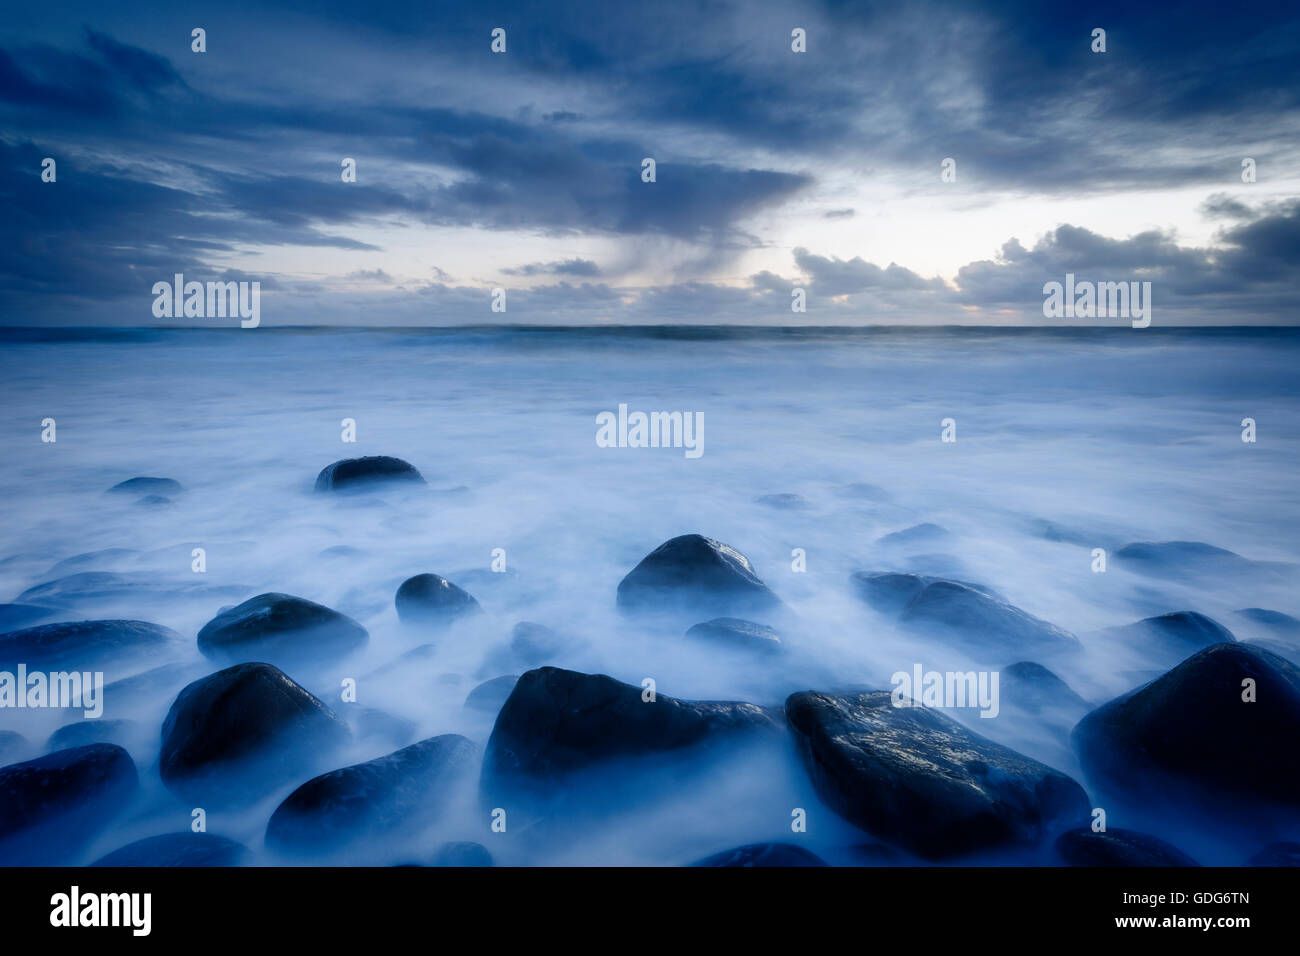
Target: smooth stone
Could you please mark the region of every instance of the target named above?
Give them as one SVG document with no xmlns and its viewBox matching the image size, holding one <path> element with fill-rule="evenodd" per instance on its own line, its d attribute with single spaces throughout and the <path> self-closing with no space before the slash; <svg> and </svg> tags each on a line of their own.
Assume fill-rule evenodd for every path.
<svg viewBox="0 0 1300 956">
<path fill-rule="evenodd" d="M 453 733 L 430 738 L 374 760 L 322 774 L 301 785 L 280 804 L 267 825 L 267 845 L 280 850 L 331 850 L 352 841 L 372 837 L 403 828 L 424 826 L 433 821 L 450 800 L 456 787 L 471 776 L 477 750 L 469 740 Z"/>
<path fill-rule="evenodd" d="M 1057 626 L 1033 616 L 1015 606 L 995 598 L 980 590 L 950 581 L 939 581 L 927 585 L 905 606 L 899 618 L 902 623 L 930 631 L 974 656 L 997 662 L 1011 653 L 1035 652 L 1054 653 L 1079 650 L 1082 646 L 1074 635 Z"/>
<path fill-rule="evenodd" d="M 624 610 L 687 609 L 721 616 L 776 610 L 782 604 L 756 574 L 748 558 L 730 546 L 698 534 L 687 534 L 672 539 L 660 545 L 623 578 L 617 589 L 617 605 Z"/>
<path fill-rule="evenodd" d="M 92 863 L 91 867 L 232 867 L 240 865 L 248 849 L 234 840 L 205 832 L 182 831 L 150 837 L 136 841 L 111 852 Z"/>
<path fill-rule="evenodd" d="M 721 852 L 691 863 L 690 867 L 824 867 L 829 865 L 819 857 L 802 847 L 785 843 L 755 843 Z"/>
<path fill-rule="evenodd" d="M 1154 680 L 1091 711 L 1075 726 L 1071 739 L 1088 779 L 1104 783 L 1117 792 L 1138 795 L 1149 807 L 1185 799 L 1198 805 L 1207 799 L 1220 807 L 1229 802 L 1239 811 L 1255 802 L 1270 802 L 1293 808 L 1300 806 L 1300 668 L 1285 659 L 1244 642 L 1232 642 L 1206 647 Z M 1255 680 L 1255 702 L 1243 702 L 1243 679 Z"/>
<path fill-rule="evenodd" d="M 1000 690 L 1003 701 L 1031 713 L 1076 712 L 1080 715 L 1091 709 L 1091 705 L 1071 689 L 1067 683 L 1047 668 L 1035 662 L 1021 661 L 1000 669 Z"/>
<path fill-rule="evenodd" d="M 1253 569 L 1257 563 L 1231 551 L 1201 542 L 1187 541 L 1167 541 L 1163 542 L 1136 542 L 1128 544 L 1114 551 L 1112 558 L 1121 565 L 1142 574 L 1158 577 L 1178 577 L 1188 573 L 1210 574 L 1215 573 L 1234 573 Z"/>
<path fill-rule="evenodd" d="M 787 720 L 816 791 L 830 808 L 865 832 L 929 859 L 945 859 L 979 851 L 1033 846 L 1059 830 L 1088 820 L 1090 804 L 1081 786 L 1066 775 L 970 731 L 942 713 L 924 707 L 893 707 L 888 690 L 841 697 L 811 692 L 793 694 L 786 702 Z"/>
<path fill-rule="evenodd" d="M 1056 849 L 1069 865 L 1084 867 L 1189 867 L 1200 866 L 1196 861 L 1168 843 L 1146 834 L 1135 831 L 1111 828 L 1103 832 L 1094 832 L 1086 826 L 1070 830 L 1060 835 L 1056 842 Z"/>
<path fill-rule="evenodd" d="M 345 656 L 363 647 L 368 642 L 368 632 L 354 620 L 330 608 L 296 596 L 272 592 L 258 595 L 231 609 L 221 612 L 198 632 L 198 649 L 208 658 L 221 661 L 264 660 L 275 662 L 321 661 Z"/>
<path fill-rule="evenodd" d="M 399 618 L 404 624 L 446 626 L 459 619 L 479 613 L 481 608 L 477 601 L 467 592 L 441 576 L 429 572 L 409 578 L 401 584 L 395 596 L 395 604 Z"/>
<path fill-rule="evenodd" d="M 495 864 L 488 849 L 477 842 L 449 842 L 442 845 L 435 854 L 430 865 L 436 867 L 491 867 Z"/>
<path fill-rule="evenodd" d="M 181 691 L 163 722 L 159 773 L 166 787 L 188 799 L 238 803 L 256 799 L 301 775 L 326 758 L 331 749 L 351 738 L 347 726 L 310 693 L 272 665 L 259 662 L 234 665 L 192 683 Z"/>
<path fill-rule="evenodd" d="M 164 656 L 180 649 L 184 640 L 174 631 L 148 622 L 125 620 L 98 620 L 45 624 L 0 635 L 0 666 L 11 668 L 22 662 L 32 669 L 64 665 L 84 670 L 99 664 L 121 667 L 134 660 Z"/>
<path fill-rule="evenodd" d="M 1290 636 L 1300 635 L 1300 620 L 1290 615 L 1278 611 L 1260 608 L 1245 608 L 1234 612 L 1250 621 L 1267 627 L 1279 634 Z"/>
<path fill-rule="evenodd" d="M 642 699 L 643 689 L 604 675 L 585 674 L 553 667 L 542 667 L 523 674 L 499 713 L 487 746 L 483 774 L 485 781 L 505 780 L 525 784 L 552 784 L 566 774 L 605 761 L 674 751 L 713 741 L 776 728 L 780 725 L 759 707 L 744 702 L 684 702 L 658 692 L 651 703 Z"/>
<path fill-rule="evenodd" d="M 784 648 L 778 632 L 769 626 L 737 618 L 722 617 L 697 624 L 687 630 L 686 637 L 737 650 L 751 651 L 763 654 L 777 653 Z"/>
<path fill-rule="evenodd" d="M 464 706 L 474 710 L 497 713 L 509 697 L 519 679 L 518 675 L 504 675 L 482 682 L 471 690 L 465 701 Z"/>
<path fill-rule="evenodd" d="M 877 539 L 876 544 L 887 546 L 905 545 L 910 546 L 921 544 L 927 545 L 943 542 L 951 537 L 951 532 L 936 523 L 926 522 L 884 535 Z"/>
<path fill-rule="evenodd" d="M 337 461 L 327 466 L 318 474 L 315 484 L 315 491 L 334 491 L 363 489 L 386 483 L 411 483 L 426 484 L 425 479 L 413 465 L 401 459 L 388 456 L 370 456 Z"/>
<path fill-rule="evenodd" d="M 173 479 L 167 478 L 139 476 L 121 482 L 109 488 L 107 493 L 146 495 L 167 495 L 180 493 L 183 489 L 180 483 Z"/>
<path fill-rule="evenodd" d="M 1163 658 L 1171 665 L 1206 647 L 1216 644 L 1236 640 L 1232 632 L 1207 616 L 1191 611 L 1179 611 L 1148 618 L 1131 624 L 1106 629 L 1105 633 L 1124 642 L 1135 650 L 1151 652 Z"/>
<path fill-rule="evenodd" d="M 967 582 L 908 572 L 879 571 L 873 572 L 858 571 L 851 574 L 850 580 L 855 592 L 861 599 L 874 608 L 883 612 L 900 613 L 907 604 L 931 584 L 942 582 L 951 583 L 974 589 L 994 598 L 999 597 L 988 588 Z"/>
<path fill-rule="evenodd" d="M 139 786 L 135 765 L 125 750 L 109 743 L 67 749 L 0 769 L 0 859 L 7 865 L 57 865 L 76 853 L 127 805 Z"/>
</svg>

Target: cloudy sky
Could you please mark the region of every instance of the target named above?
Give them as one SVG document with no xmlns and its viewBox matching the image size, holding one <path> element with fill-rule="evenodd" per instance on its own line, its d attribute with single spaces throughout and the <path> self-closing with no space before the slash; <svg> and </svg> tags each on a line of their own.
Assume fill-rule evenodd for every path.
<svg viewBox="0 0 1300 956">
<path fill-rule="evenodd" d="M 151 285 L 182 271 L 187 279 L 243 278 L 262 282 L 262 323 L 406 325 L 487 323 L 1042 323 L 1043 284 L 1070 273 L 1100 281 L 1151 280 L 1156 324 L 1297 324 L 1300 314 L 1300 5 L 1093 3 L 1074 13 L 1047 3 L 548 2 L 121 3 L 8 5 L 0 34 L 0 324 L 153 324 Z M 507 289 L 507 314 L 491 313 L 491 289 Z M 807 313 L 791 314 L 791 288 L 806 289 Z M 356 159 L 357 182 L 342 182 L 342 158 Z M 43 158 L 56 159 L 57 181 L 41 182 Z M 791 51 L 793 28 L 806 30 L 806 54 Z M 206 30 L 206 53 L 191 51 L 193 28 Z M 1106 29 L 1106 53 L 1092 52 L 1094 28 Z M 643 158 L 656 160 L 656 182 L 642 182 Z M 943 159 L 956 160 L 956 182 L 941 181 Z M 491 52 L 496 27 L 506 30 L 506 53 Z M 1256 182 L 1241 181 L 1244 158 L 1255 160 Z"/>
</svg>

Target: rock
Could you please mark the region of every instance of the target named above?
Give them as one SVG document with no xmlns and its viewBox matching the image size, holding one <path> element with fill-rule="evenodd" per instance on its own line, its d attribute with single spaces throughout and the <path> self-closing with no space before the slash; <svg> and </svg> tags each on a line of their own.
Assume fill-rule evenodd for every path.
<svg viewBox="0 0 1300 956">
<path fill-rule="evenodd" d="M 1123 867 L 1187 867 L 1200 866 L 1197 862 L 1168 843 L 1146 834 L 1129 830 L 1111 828 L 1103 832 L 1093 832 L 1090 827 L 1084 826 L 1067 831 L 1059 836 L 1056 842 L 1056 849 L 1067 863 L 1072 866 Z"/>
<path fill-rule="evenodd" d="M 1252 856 L 1248 862 L 1250 866 L 1295 867 L 1300 866 L 1300 843 L 1283 841 L 1274 843 L 1265 847 Z"/>
<path fill-rule="evenodd" d="M 950 581 L 938 581 L 927 585 L 905 605 L 899 620 L 909 626 L 924 629 L 959 647 L 974 658 L 997 662 L 1014 653 L 1034 652 L 1048 654 L 1079 650 L 1081 646 L 1076 637 L 1063 629 L 1033 616 L 980 590 Z"/>
<path fill-rule="evenodd" d="M 1239 642 L 1217 644 L 1200 651 L 1155 680 L 1088 713 L 1073 730 L 1072 743 L 1090 780 L 1103 782 L 1118 792 L 1137 794 L 1152 805 L 1188 797 L 1234 802 L 1239 808 L 1261 800 L 1293 807 L 1300 807 L 1300 751 L 1294 744 L 1300 737 L 1300 669 L 1274 653 Z M 1256 699 L 1252 704 L 1243 702 L 1243 679 L 1254 679 Z"/>
<path fill-rule="evenodd" d="M 396 593 L 395 602 L 398 615 L 403 624 L 445 627 L 459 619 L 479 613 L 482 609 L 472 596 L 451 582 L 435 574 L 427 573 L 414 576 L 403 582 Z"/>
<path fill-rule="evenodd" d="M 125 749 L 105 743 L 67 749 L 0 769 L 0 859 L 7 865 L 55 865 L 65 862 L 99 832 L 125 806 L 138 787 L 136 767 Z"/>
<path fill-rule="evenodd" d="M 913 573 L 881 571 L 875 572 L 861 572 L 852 573 L 850 580 L 857 595 L 869 605 L 883 612 L 899 614 L 907 604 L 929 585 L 940 582 L 951 583 L 970 588 L 999 600 L 999 596 L 989 589 L 972 583 Z"/>
<path fill-rule="evenodd" d="M 308 771 L 351 736 L 346 726 L 316 698 L 273 665 L 258 662 L 234 665 L 185 686 L 171 707 L 163 724 L 159 771 L 166 787 L 185 797 L 239 803 L 256 799 Z"/>
<path fill-rule="evenodd" d="M 1137 542 L 1128 544 L 1116 550 L 1112 557 L 1127 569 L 1150 576 L 1176 578 L 1189 573 L 1203 574 L 1234 573 L 1251 570 L 1257 563 L 1231 551 L 1201 542 L 1183 541 Z"/>
<path fill-rule="evenodd" d="M 364 646 L 368 640 L 368 632 L 354 620 L 327 607 L 296 596 L 273 592 L 258 595 L 231 609 L 221 612 L 204 626 L 198 634 L 198 648 L 207 658 L 222 661 L 261 660 L 279 663 L 292 663 L 309 660 L 314 663 L 342 657 Z"/>
<path fill-rule="evenodd" d="M 340 460 L 326 467 L 318 474 L 315 484 L 315 491 L 362 490 L 386 483 L 411 483 L 426 484 L 425 479 L 414 466 L 398 458 L 386 456 L 370 456 L 360 458 Z"/>
<path fill-rule="evenodd" d="M 183 489 L 179 482 L 169 478 L 149 477 L 141 477 L 132 478 L 121 482 L 108 489 L 108 493 L 140 495 L 169 495 L 181 493 Z"/>
<path fill-rule="evenodd" d="M 886 490 L 878 485 L 862 482 L 854 482 L 837 487 L 835 493 L 841 497 L 869 500 L 880 502 L 892 501 L 892 495 Z"/>
<path fill-rule="evenodd" d="M 118 620 L 100 620 L 45 624 L 0 635 L 0 667 L 12 667 L 24 662 L 30 670 L 65 667 L 86 670 L 99 665 L 120 668 L 133 661 L 164 656 L 179 650 L 183 644 L 181 636 L 170 629 L 142 621 Z"/>
<path fill-rule="evenodd" d="M 1170 665 L 1184 659 L 1196 651 L 1218 643 L 1236 641 L 1235 635 L 1207 616 L 1191 611 L 1179 611 L 1145 619 L 1132 624 L 1108 629 L 1105 633 L 1124 642 L 1127 646 L 1165 660 Z"/>
<path fill-rule="evenodd" d="M 619 584 L 617 593 L 618 607 L 628 610 L 680 609 L 717 615 L 738 614 L 772 611 L 782 606 L 780 602 L 755 573 L 747 557 L 729 546 L 697 534 L 687 534 L 669 540 L 645 557 Z"/>
<path fill-rule="evenodd" d="M 90 865 L 94 867 L 232 867 L 240 865 L 247 852 L 246 847 L 232 839 L 204 832 L 183 831 L 155 836 L 136 841 L 106 855 Z"/>
<path fill-rule="evenodd" d="M 486 712 L 497 713 L 508 699 L 518 680 L 518 675 L 504 675 L 481 683 L 471 690 L 465 701 L 465 707 Z"/>
<path fill-rule="evenodd" d="M 138 557 L 141 553 L 135 549 L 117 548 L 109 548 L 75 555 L 57 562 L 49 568 L 45 575 L 53 577 L 64 576 L 83 571 L 98 570 L 107 570 L 106 566 L 118 565 Z"/>
<path fill-rule="evenodd" d="M 57 615 L 59 611 L 53 608 L 27 604 L 8 603 L 0 605 L 0 633 L 24 627 L 37 621 Z"/>
<path fill-rule="evenodd" d="M 723 617 L 694 625 L 685 633 L 688 638 L 709 642 L 724 647 L 767 654 L 779 652 L 783 647 L 778 632 L 771 627 L 743 619 Z"/>
<path fill-rule="evenodd" d="M 215 586 L 192 583 L 169 585 L 161 581 L 157 574 L 142 572 L 128 574 L 109 572 L 80 572 L 33 586 L 14 599 L 18 603 L 39 603 L 61 608 L 74 608 L 89 605 L 128 601 L 135 604 L 158 603 L 182 598 L 209 597 L 246 594 L 248 590 L 245 586 Z"/>
<path fill-rule="evenodd" d="M 442 845 L 434 856 L 430 866 L 439 867 L 492 867 L 494 862 L 490 852 L 481 844 L 474 842 L 449 842 Z"/>
<path fill-rule="evenodd" d="M 1300 620 L 1290 615 L 1278 611 L 1260 608 L 1247 608 L 1233 612 L 1254 623 L 1262 625 L 1281 635 L 1291 636 L 1300 635 Z"/>
<path fill-rule="evenodd" d="M 592 675 L 544 666 L 523 674 L 499 713 L 487 746 L 483 772 L 485 781 L 500 780 L 531 786 L 554 783 L 563 775 L 606 760 L 668 752 L 719 739 L 778 727 L 777 722 L 760 708 L 749 703 L 680 701 L 659 692 L 651 703 L 643 700 L 642 689 L 603 675 Z"/>
<path fill-rule="evenodd" d="M 1067 683 L 1045 667 L 1034 662 L 1022 661 L 1001 669 L 1000 684 L 1001 695 L 1004 702 L 1033 714 L 1050 713 L 1062 711 L 1081 714 L 1091 709 L 1091 705 L 1072 690 Z"/>
<path fill-rule="evenodd" d="M 46 746 L 48 752 L 99 743 L 110 743 L 122 745 L 124 740 L 131 736 L 137 726 L 134 721 L 114 719 L 84 719 L 63 726 L 54 732 L 49 739 Z"/>
<path fill-rule="evenodd" d="M 811 692 L 793 694 L 786 702 L 786 716 L 816 791 L 827 805 L 862 830 L 929 859 L 951 858 L 975 851 L 1034 846 L 1055 832 L 1087 820 L 1091 806 L 1082 788 L 1069 777 L 968 730 L 942 713 L 923 707 L 893 707 L 888 690 L 841 697 Z"/>
<path fill-rule="evenodd" d="M 926 522 L 895 532 L 889 533 L 877 539 L 876 544 L 887 546 L 902 546 L 929 545 L 943 542 L 952 536 L 948 530 L 937 524 Z"/>
<path fill-rule="evenodd" d="M 27 739 L 17 732 L 8 730 L 0 730 L 0 767 L 7 766 L 22 759 L 31 752 L 31 744 Z"/>
<path fill-rule="evenodd" d="M 780 510 L 806 510 L 809 506 L 809 502 L 800 495 L 789 493 L 779 493 L 777 494 L 766 494 L 756 498 L 755 503 Z"/>
<path fill-rule="evenodd" d="M 282 850 L 330 850 L 357 839 L 374 837 L 404 827 L 422 827 L 433 821 L 451 798 L 457 785 L 469 777 L 477 753 L 473 744 L 462 736 L 450 734 L 428 739 L 374 760 L 323 774 L 298 787 L 276 810 L 267 826 L 267 845 Z"/>
<path fill-rule="evenodd" d="M 537 666 L 549 662 L 564 651 L 573 642 L 569 638 L 550 628 L 533 622 L 521 621 L 513 627 L 510 647 L 511 654 L 526 667 Z"/>
<path fill-rule="evenodd" d="M 828 865 L 821 858 L 799 846 L 783 843 L 756 843 L 721 852 L 689 864 L 693 867 L 824 867 Z"/>
</svg>

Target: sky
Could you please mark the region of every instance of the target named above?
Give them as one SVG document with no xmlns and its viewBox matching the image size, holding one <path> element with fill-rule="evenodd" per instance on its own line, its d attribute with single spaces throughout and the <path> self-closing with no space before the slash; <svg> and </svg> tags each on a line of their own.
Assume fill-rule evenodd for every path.
<svg viewBox="0 0 1300 956">
<path fill-rule="evenodd" d="M 663 324 L 1089 324 L 1043 317 L 1044 284 L 1071 274 L 1092 281 L 1151 281 L 1153 325 L 1300 324 L 1300 4 L 1022 3 L 590 2 L 124 3 L 9 4 L 0 28 L 0 325 L 220 324 L 221 319 L 156 319 L 152 285 L 173 278 L 260 282 L 262 325 Z M 806 312 L 791 312 L 793 289 L 804 289 Z M 356 182 L 343 182 L 343 159 L 355 159 Z M 493 290 L 504 289 L 505 312 L 492 312 Z M 205 30 L 205 52 L 192 50 L 194 28 Z M 496 28 L 505 30 L 505 52 L 491 49 Z M 1094 29 L 1105 29 L 1105 52 L 1094 52 Z M 42 180 L 44 159 L 55 160 L 54 182 Z M 655 160 L 655 181 L 643 181 L 644 159 Z M 804 30 L 805 52 L 794 51 L 793 30 Z"/>
</svg>

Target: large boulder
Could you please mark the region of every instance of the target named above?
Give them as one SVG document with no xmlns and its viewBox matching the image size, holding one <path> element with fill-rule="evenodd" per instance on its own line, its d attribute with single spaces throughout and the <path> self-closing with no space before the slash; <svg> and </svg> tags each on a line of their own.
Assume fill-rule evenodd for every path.
<svg viewBox="0 0 1300 956">
<path fill-rule="evenodd" d="M 59 751 L 36 759 L 0 768 L 0 863 L 11 865 L 57 865 L 65 862 L 95 836 L 126 804 L 139 786 L 136 767 L 125 749 L 109 744 L 96 744 Z"/>
<path fill-rule="evenodd" d="M 720 616 L 771 611 L 781 607 L 781 603 L 756 574 L 748 558 L 730 546 L 698 534 L 687 534 L 672 539 L 657 547 L 623 578 L 617 589 L 617 605 L 626 610 L 658 610 L 702 612 Z"/>
<path fill-rule="evenodd" d="M 228 838 L 204 832 L 183 831 L 144 838 L 113 851 L 89 865 L 96 867 L 231 867 L 240 865 L 247 853 L 246 846 Z"/>
<path fill-rule="evenodd" d="M 483 773 L 485 781 L 501 780 L 529 785 L 553 783 L 566 774 L 603 761 L 675 751 L 712 740 L 757 731 L 775 729 L 779 724 L 758 706 L 739 702 L 690 702 L 658 694 L 648 701 L 640 688 L 604 675 L 591 675 L 553 667 L 542 667 L 522 674 L 499 713 L 487 746 Z"/>
<path fill-rule="evenodd" d="M 183 647 L 183 639 L 174 631 L 148 622 L 127 620 L 95 620 L 40 625 L 0 635 L 0 667 L 10 668 L 24 662 L 29 669 L 70 667 L 79 670 L 96 669 L 101 666 L 118 670 L 134 662 L 168 656 Z"/>
<path fill-rule="evenodd" d="M 426 484 L 424 478 L 414 466 L 401 459 L 388 456 L 368 456 L 337 461 L 327 466 L 318 474 L 315 484 L 315 491 L 361 490 L 388 483 L 407 484 Z"/>
<path fill-rule="evenodd" d="M 438 574 L 426 573 L 411 577 L 401 584 L 395 596 L 395 605 L 400 620 L 405 624 L 443 628 L 460 619 L 475 615 L 481 611 L 481 607 L 473 596 Z"/>
<path fill-rule="evenodd" d="M 430 738 L 374 760 L 322 774 L 301 785 L 280 804 L 268 823 L 266 838 L 268 846 L 284 851 L 330 851 L 355 840 L 373 838 L 404 827 L 419 828 L 432 822 L 451 799 L 457 786 L 469 777 L 477 752 L 471 741 L 454 733 Z"/>
<path fill-rule="evenodd" d="M 819 857 L 802 847 L 785 843 L 758 843 L 742 846 L 715 854 L 692 863 L 691 867 L 824 867 L 828 865 Z"/>
<path fill-rule="evenodd" d="M 258 660 L 280 663 L 317 662 L 342 657 L 364 646 L 368 640 L 368 631 L 354 620 L 330 608 L 296 596 L 273 592 L 258 595 L 219 613 L 201 629 L 198 635 L 198 649 L 208 658 L 224 662 Z"/>
<path fill-rule="evenodd" d="M 1068 776 L 974 733 L 937 711 L 917 706 L 895 707 L 887 690 L 846 697 L 810 692 L 793 694 L 786 702 L 786 716 L 817 793 L 833 810 L 868 833 L 930 859 L 950 858 L 979 851 L 1034 846 L 1054 833 L 1087 820 L 1090 806 L 1084 790 Z"/>
<path fill-rule="evenodd" d="M 1200 866 L 1196 861 L 1168 843 L 1146 834 L 1124 829 L 1110 829 L 1096 833 L 1086 826 L 1067 831 L 1059 836 L 1054 846 L 1066 863 L 1073 866 L 1092 867 L 1183 867 Z"/>
<path fill-rule="evenodd" d="M 1050 655 L 1080 649 L 1079 641 L 1073 634 L 975 588 L 949 581 L 942 580 L 928 584 L 907 603 L 900 615 L 900 621 L 906 626 L 927 632 L 960 649 L 974 659 L 997 664 L 1014 654 Z"/>
<path fill-rule="evenodd" d="M 1259 801 L 1300 808 L 1300 670 L 1284 658 L 1246 643 L 1230 642 L 1203 649 L 1158 678 L 1090 712 L 1076 725 L 1071 738 L 1088 778 L 1117 792 L 1164 804 L 1186 798 L 1199 805 L 1204 797 L 1221 807 L 1229 804 L 1241 808 Z M 1245 680 L 1254 681 L 1254 701 L 1246 702 Z"/>
<path fill-rule="evenodd" d="M 350 738 L 348 728 L 324 704 L 277 668 L 264 662 L 238 664 L 193 682 L 180 692 L 163 723 L 159 771 L 165 786 L 184 797 L 237 804 L 254 800 L 321 764 L 332 749 Z"/>
</svg>

